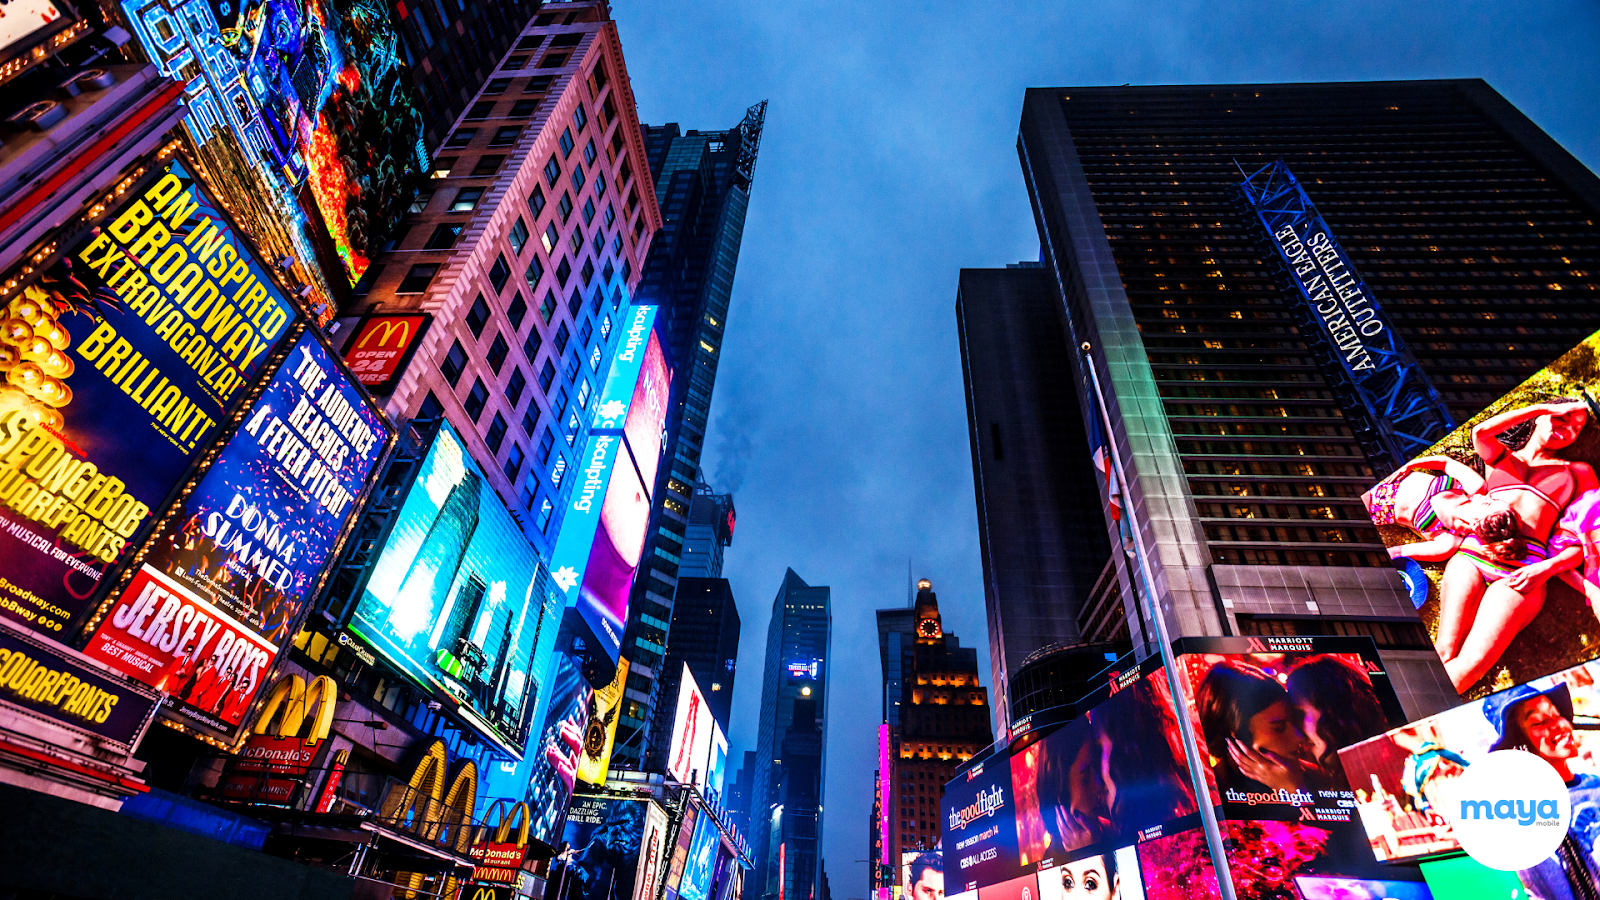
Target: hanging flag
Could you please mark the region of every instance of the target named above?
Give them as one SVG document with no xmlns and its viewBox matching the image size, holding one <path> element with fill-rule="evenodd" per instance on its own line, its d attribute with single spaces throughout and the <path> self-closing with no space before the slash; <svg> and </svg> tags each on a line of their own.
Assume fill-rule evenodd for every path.
<svg viewBox="0 0 1600 900">
<path fill-rule="evenodd" d="M 1122 499 L 1113 470 L 1111 453 L 1104 430 L 1101 425 L 1099 412 L 1096 407 L 1090 417 L 1090 430 L 1089 435 L 1092 452 L 1092 461 L 1105 496 L 1109 513 L 1113 521 L 1122 521 Z"/>
</svg>

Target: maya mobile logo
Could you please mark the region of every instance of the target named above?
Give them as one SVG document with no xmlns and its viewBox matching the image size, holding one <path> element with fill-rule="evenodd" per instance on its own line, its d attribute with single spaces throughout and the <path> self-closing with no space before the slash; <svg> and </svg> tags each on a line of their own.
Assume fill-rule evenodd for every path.
<svg viewBox="0 0 1600 900">
<path fill-rule="evenodd" d="M 1501 750 L 1473 762 L 1449 788 L 1440 805 L 1455 838 L 1468 855 L 1485 866 L 1502 871 L 1516 871 L 1532 868 L 1551 856 L 1566 835 L 1571 819 L 1571 803 L 1566 784 L 1553 766 L 1542 757 L 1520 750 Z"/>
<path fill-rule="evenodd" d="M 963 829 L 973 822 L 981 818 L 991 817 L 1004 806 L 1004 787 L 997 785 L 986 789 L 980 789 L 974 801 L 964 808 L 952 809 L 949 815 L 949 825 L 952 830 Z"/>
</svg>

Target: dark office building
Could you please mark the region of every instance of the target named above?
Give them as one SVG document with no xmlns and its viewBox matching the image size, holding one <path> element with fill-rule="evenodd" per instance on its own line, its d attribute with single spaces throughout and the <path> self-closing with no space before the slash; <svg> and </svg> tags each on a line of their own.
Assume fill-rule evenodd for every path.
<svg viewBox="0 0 1600 900">
<path fill-rule="evenodd" d="M 414 3 L 398 3 L 394 6 L 403 51 L 422 104 L 426 144 L 430 155 L 437 150 L 446 135 L 515 42 L 518 53 L 499 66 L 508 79 L 524 74 L 521 69 L 559 69 L 566 61 L 551 61 L 562 52 L 573 53 L 577 43 L 563 45 L 561 35 L 547 54 L 538 52 L 548 38 L 543 35 L 518 36 L 542 6 L 539 0 L 509 0 L 497 3 L 471 3 L 466 0 L 420 0 Z M 591 5 L 549 3 L 550 10 L 538 16 L 538 26 L 569 24 L 592 19 L 597 15 Z M 546 90 L 555 79 L 546 76 L 543 80 Z"/>
<path fill-rule="evenodd" d="M 683 667 L 687 666 L 704 696 L 708 707 L 726 735 L 730 731 L 732 697 L 741 626 L 738 611 L 729 583 L 725 578 L 683 578 L 679 583 L 671 621 L 672 644 L 668 647 L 660 676 L 661 692 L 647 758 L 649 771 L 664 771 L 675 717 Z"/>
<path fill-rule="evenodd" d="M 1367 633 L 1376 637 L 1407 712 L 1413 719 L 1456 701 L 1358 496 L 1383 475 L 1365 456 L 1348 403 L 1350 377 L 1336 364 L 1319 364 L 1316 340 L 1297 328 L 1298 294 L 1291 294 L 1261 222 L 1244 208 L 1238 187 L 1246 175 L 1280 159 L 1299 180 L 1458 424 L 1599 327 L 1600 181 L 1481 80 L 1370 83 L 1032 89 L 1026 94 L 1018 148 L 1068 346 L 1088 342 L 1131 484 L 1125 503 L 1147 548 L 1173 635 Z M 1086 414 L 1092 403 L 1076 352 L 1070 377 Z M 1147 636 L 1142 623 L 1129 618 L 1135 642 Z M 1126 560 L 1114 553 L 1126 597 Z"/>
<path fill-rule="evenodd" d="M 919 580 L 913 608 L 878 609 L 877 615 L 883 682 L 883 724 L 888 726 L 889 771 L 879 771 L 879 794 L 869 846 L 877 861 L 885 861 L 883 835 L 888 834 L 887 860 L 898 868 L 903 853 L 938 848 L 942 829 L 939 813 L 944 785 L 964 763 L 993 743 L 987 690 L 980 685 L 977 649 L 961 646 L 958 636 L 944 632 L 937 597 L 929 580 Z M 890 885 L 873 883 L 873 889 Z"/>
<path fill-rule="evenodd" d="M 1060 322 L 1059 305 L 1049 271 L 1034 263 L 1002 269 L 962 269 L 959 284 L 957 314 L 968 414 L 990 643 L 989 662 L 996 703 L 996 727 L 1006 727 L 1012 678 L 1024 658 L 1046 646 L 1076 643 L 1083 639 L 1079 623 L 1110 554 L 1082 413 L 1072 377 L 1072 358 Z"/>
<path fill-rule="evenodd" d="M 631 661 L 626 694 L 630 702 L 619 722 L 614 757 L 622 765 L 636 765 L 645 757 L 656 706 L 665 695 L 661 686 L 675 590 L 684 558 L 686 533 L 704 439 L 765 111 L 764 102 L 750 108 L 740 124 L 726 131 L 681 131 L 678 125 L 644 126 L 644 143 L 664 221 L 654 237 L 634 302 L 659 304 L 657 323 L 674 373 L 663 456 L 666 461 L 658 475 L 641 567 L 634 583 L 622 653 Z"/>
<path fill-rule="evenodd" d="M 821 854 L 819 841 L 823 831 L 824 749 L 827 731 L 828 673 L 831 637 L 831 588 L 809 586 L 790 568 L 773 603 L 764 662 L 762 695 L 755 758 L 746 760 L 746 769 L 754 765 L 749 798 L 750 828 L 748 834 L 756 859 L 743 893 L 746 900 L 783 898 L 787 900 L 819 900 Z"/>
<path fill-rule="evenodd" d="M 1011 680 L 1010 717 L 1014 721 L 1044 710 L 1055 709 L 1075 703 L 1104 682 L 1096 679 L 1132 648 L 1125 642 L 1101 642 L 1046 647 L 1024 659 Z"/>
<path fill-rule="evenodd" d="M 736 518 L 732 494 L 716 494 L 710 486 L 698 481 L 694 486 L 678 575 L 682 592 L 681 580 L 693 577 L 702 578 L 720 578 L 722 574 L 724 549 L 730 546 Z"/>
<path fill-rule="evenodd" d="M 742 834 L 749 836 L 751 832 L 750 819 L 750 799 L 755 768 L 755 750 L 746 750 L 743 754 L 741 764 L 727 783 L 724 796 L 724 804 L 728 811 L 730 818 Z"/>
</svg>

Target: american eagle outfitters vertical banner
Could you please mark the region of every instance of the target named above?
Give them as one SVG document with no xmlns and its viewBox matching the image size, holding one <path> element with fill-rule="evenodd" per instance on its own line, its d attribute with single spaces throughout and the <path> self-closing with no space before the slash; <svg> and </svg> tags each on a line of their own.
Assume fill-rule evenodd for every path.
<svg viewBox="0 0 1600 900">
<path fill-rule="evenodd" d="M 86 647 L 87 654 L 172 696 L 166 714 L 230 739 L 293 628 L 392 433 L 312 331 L 303 334 L 197 486 L 151 548 L 139 572 L 111 608 Z"/>
<path fill-rule="evenodd" d="M 152 519 L 242 400 L 296 315 L 249 245 L 181 162 L 173 161 L 156 170 L 93 230 L 68 243 L 63 255 L 0 311 L 0 589 L 0 615 L 57 639 L 72 633 L 110 572 L 124 562 L 148 532 Z"/>
</svg>

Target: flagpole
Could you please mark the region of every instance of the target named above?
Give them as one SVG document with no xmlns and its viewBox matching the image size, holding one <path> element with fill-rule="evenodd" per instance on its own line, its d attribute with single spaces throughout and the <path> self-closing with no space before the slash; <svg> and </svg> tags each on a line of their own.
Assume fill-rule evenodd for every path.
<svg viewBox="0 0 1600 900">
<path fill-rule="evenodd" d="M 1218 883 L 1222 900 L 1237 900 L 1216 815 L 1198 755 L 1199 746 L 1188 714 L 1189 698 L 1176 664 L 1168 627 L 1156 600 L 1154 579 L 1137 524 L 1130 517 L 1129 531 L 1133 539 L 1134 553 L 1144 585 L 1143 600 L 1157 632 L 1158 644 L 1184 747 L 1184 753 Z M 1132 516 L 1132 502 L 1105 399 L 1102 392 L 1088 341 L 1081 345 L 1083 362 L 1090 377 L 1110 461 L 1124 504 L 1124 515 Z"/>
</svg>

